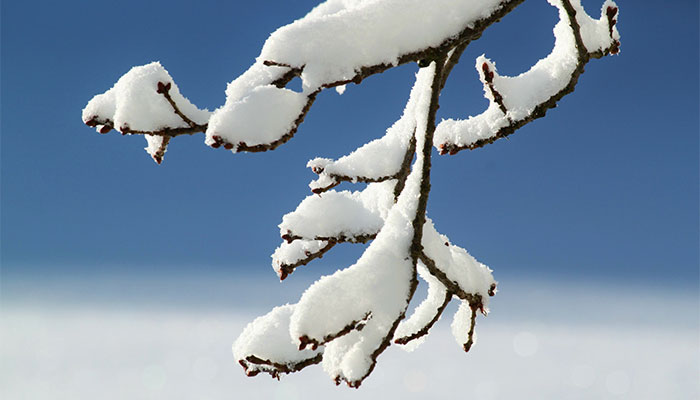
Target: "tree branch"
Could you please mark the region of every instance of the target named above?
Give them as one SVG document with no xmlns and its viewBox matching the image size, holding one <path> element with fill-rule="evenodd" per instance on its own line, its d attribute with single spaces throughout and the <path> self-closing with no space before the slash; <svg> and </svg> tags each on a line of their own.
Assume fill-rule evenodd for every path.
<svg viewBox="0 0 700 400">
<path fill-rule="evenodd" d="M 467 149 L 472 150 L 483 147 L 498 140 L 514 133 L 520 128 L 530 122 L 545 116 L 548 110 L 557 106 L 558 101 L 568 94 L 573 92 L 580 76 L 584 71 L 585 66 L 591 58 L 600 58 L 609 54 L 617 54 L 619 50 L 619 42 L 612 37 L 617 9 L 609 6 L 606 12 L 612 42 L 607 48 L 589 53 L 584 44 L 581 34 L 581 28 L 576 18 L 576 11 L 569 0 L 562 0 L 562 5 L 569 19 L 569 24 L 573 34 L 578 55 L 578 63 L 573 71 L 567 84 L 546 100 L 535 106 L 531 112 L 525 117 L 516 121 L 509 119 L 509 124 L 499 129 L 487 138 L 480 139 L 466 145 L 459 145 L 447 142 L 438 145 L 440 154 L 448 154 L 453 155 L 462 150 Z M 492 72 L 485 68 L 484 73 L 490 79 L 487 83 L 496 103 L 504 114 L 509 113 L 503 102 L 503 97 L 493 88 Z"/>
</svg>

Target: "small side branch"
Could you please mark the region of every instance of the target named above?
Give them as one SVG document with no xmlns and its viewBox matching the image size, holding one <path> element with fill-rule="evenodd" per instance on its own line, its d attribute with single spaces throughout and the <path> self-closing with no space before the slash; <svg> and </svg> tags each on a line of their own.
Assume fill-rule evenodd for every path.
<svg viewBox="0 0 700 400">
<path fill-rule="evenodd" d="M 420 259 L 426 267 L 429 272 L 434 276 L 452 293 L 461 299 L 468 302 L 470 305 L 475 304 L 479 305 L 480 308 L 483 308 L 481 296 L 477 294 L 468 293 L 459 286 L 457 282 L 451 281 L 443 271 L 437 267 L 435 261 L 430 258 L 425 252 L 421 251 L 420 255 Z"/>
<path fill-rule="evenodd" d="M 345 335 L 355 330 L 360 331 L 371 317 L 371 312 L 367 312 L 363 318 L 359 320 L 351 322 L 338 332 L 324 336 L 321 341 L 311 338 L 306 335 L 299 337 L 299 350 L 305 350 L 309 345 L 312 350 L 316 350 L 318 346 L 323 345 L 335 339 Z"/>
<path fill-rule="evenodd" d="M 307 238 L 293 234 L 292 232 L 288 232 L 280 237 L 288 243 L 290 243 L 296 240 L 317 240 L 331 242 L 335 244 L 340 243 L 366 243 L 376 237 L 377 233 L 373 233 L 358 235 L 351 235 L 347 236 L 343 234 L 338 235 L 340 236 L 330 237 L 318 236 L 311 238 Z"/>
<path fill-rule="evenodd" d="M 284 280 L 298 267 L 305 265 L 318 258 L 322 258 L 324 254 L 334 247 L 338 242 L 329 240 L 326 245 L 319 250 L 315 252 L 306 252 L 304 258 L 297 261 L 293 263 L 285 264 L 287 263 L 280 263 L 278 273 L 280 280 Z"/>
<path fill-rule="evenodd" d="M 470 304 L 471 315 L 470 320 L 470 328 L 468 332 L 468 339 L 463 345 L 464 352 L 468 352 L 471 348 L 474 342 L 474 336 L 476 321 L 477 311 L 479 308 L 477 304 Z"/>
<path fill-rule="evenodd" d="M 244 360 L 239 360 L 239 364 L 244 368 L 246 375 L 250 377 L 258 375 L 261 372 L 267 372 L 274 378 L 279 379 L 281 374 L 287 374 L 299 371 L 306 367 L 320 363 L 322 360 L 322 353 L 320 353 L 311 358 L 294 363 L 282 363 L 260 358 L 254 355 L 247 356 Z M 258 366 L 263 366 L 263 368 L 253 368 L 253 365 Z"/>
</svg>

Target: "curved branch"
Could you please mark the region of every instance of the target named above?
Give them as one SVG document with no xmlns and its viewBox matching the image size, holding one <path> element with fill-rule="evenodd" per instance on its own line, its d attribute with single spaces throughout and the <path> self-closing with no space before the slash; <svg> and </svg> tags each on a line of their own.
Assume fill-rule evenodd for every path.
<svg viewBox="0 0 700 400">
<path fill-rule="evenodd" d="M 518 129 L 534 120 L 545 116 L 548 110 L 556 107 L 558 102 L 566 95 L 573 92 L 580 76 L 584 72 L 584 68 L 591 58 L 601 58 L 609 54 L 618 54 L 620 44 L 614 35 L 615 17 L 617 13 L 617 7 L 607 7 L 606 14 L 610 36 L 609 45 L 604 48 L 590 51 L 585 47 L 581 32 L 581 27 L 576 18 L 576 11 L 570 0 L 562 0 L 561 4 L 568 18 L 568 23 L 574 38 L 578 61 L 570 76 L 568 82 L 558 91 L 542 102 L 535 105 L 525 117 L 515 120 L 511 119 L 508 109 L 504 103 L 503 97 L 494 86 L 493 79 L 494 75 L 486 61 L 482 66 L 485 85 L 492 95 L 493 101 L 507 118 L 507 123 L 485 137 L 477 139 L 465 144 L 461 144 L 445 141 L 436 145 L 440 153 L 453 155 L 462 150 L 466 149 L 473 150 L 479 148 L 515 133 Z M 586 14 L 585 18 L 589 18 Z"/>
</svg>

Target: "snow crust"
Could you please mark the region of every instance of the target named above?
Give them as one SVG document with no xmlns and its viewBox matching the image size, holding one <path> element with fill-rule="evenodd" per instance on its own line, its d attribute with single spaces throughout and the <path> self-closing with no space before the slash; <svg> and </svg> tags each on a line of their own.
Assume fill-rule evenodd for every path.
<svg viewBox="0 0 700 400">
<path fill-rule="evenodd" d="M 559 21 L 553 29 L 555 40 L 554 48 L 549 55 L 539 61 L 527 71 L 515 77 L 502 76 L 497 73 L 495 64 L 483 55 L 476 59 L 476 68 L 484 85 L 485 96 L 491 103 L 483 113 L 464 120 L 447 119 L 439 123 L 436 129 L 434 140 L 436 147 L 449 143 L 462 147 L 471 145 L 481 140 L 495 136 L 500 129 L 529 116 L 536 107 L 549 99 L 568 85 L 574 72 L 578 65 L 578 52 L 573 32 L 569 24 L 569 18 L 560 0 L 548 0 L 551 4 L 559 9 Z M 586 14 L 579 0 L 572 0 L 571 3 L 576 11 L 576 19 L 581 28 L 581 36 L 587 51 L 591 53 L 610 47 L 614 40 L 619 40 L 619 33 L 614 26 L 610 36 L 606 13 L 607 7 L 616 7 L 615 3 L 609 0 L 604 3 L 599 20 L 595 20 Z M 495 100 L 488 83 L 484 66 L 493 73 L 492 84 L 495 89 L 502 97 L 506 111 L 505 115 Z"/>
</svg>

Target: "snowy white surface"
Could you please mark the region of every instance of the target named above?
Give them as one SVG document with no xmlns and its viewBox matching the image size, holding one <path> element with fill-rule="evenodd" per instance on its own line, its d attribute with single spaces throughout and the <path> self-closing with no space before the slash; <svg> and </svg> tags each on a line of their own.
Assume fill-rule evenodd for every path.
<svg viewBox="0 0 700 400">
<path fill-rule="evenodd" d="M 249 145 L 267 144 L 276 141 L 293 128 L 295 121 L 307 102 L 307 96 L 288 89 L 278 88 L 272 85 L 265 85 L 254 88 L 242 99 L 235 101 L 228 100 L 224 106 L 216 110 L 210 119 L 206 139 L 206 144 L 210 145 L 214 143 L 213 136 L 217 136 L 234 145 L 233 151 L 237 151 L 235 146 L 241 141 Z"/>
<path fill-rule="evenodd" d="M 316 397 L 339 399 L 396 399 L 454 398 L 456 393 L 474 400 L 534 398 L 545 400 L 578 399 L 690 399 L 699 398 L 700 350 L 698 335 L 698 294 L 665 287 L 608 287 L 602 282 L 502 281 L 502 291 L 492 300 L 500 311 L 478 321 L 479 343 L 466 355 L 452 339 L 448 317 L 437 323 L 423 345 L 409 355 L 392 345 L 380 358 L 380 366 L 357 391 L 333 385 L 320 366 L 310 366 L 300 374 L 284 375 L 280 382 L 264 375 L 249 379 L 230 354 L 231 338 L 242 332 L 261 307 L 287 302 L 304 283 L 280 285 L 274 277 L 208 276 L 200 273 L 190 276 L 130 276 L 112 277 L 37 279 L 21 284 L 4 276 L 0 336 L 0 398 L 27 400 L 121 400 L 162 399 L 185 400 L 247 398 L 300 400 L 307 398 L 311 387 Z M 666 293 L 660 302 L 649 293 Z M 444 314 L 452 316 L 456 307 L 452 304 Z"/>
<path fill-rule="evenodd" d="M 301 202 L 295 211 L 285 215 L 279 227 L 281 236 L 290 232 L 294 235 L 307 239 L 334 237 L 342 237 L 351 238 L 363 235 L 376 234 L 381 228 L 389 208 L 393 205 L 393 188 L 396 181 L 387 181 L 385 182 L 368 184 L 364 190 L 352 192 L 348 191 L 328 191 L 320 195 L 310 195 Z"/>
<path fill-rule="evenodd" d="M 314 88 L 326 83 L 351 79 L 361 67 L 382 64 L 396 64 L 400 55 L 418 51 L 441 44 L 445 39 L 458 35 L 465 27 L 470 27 L 476 20 L 489 16 L 502 0 L 488 0 L 455 2 L 451 0 L 364 0 L 360 1 L 328 0 L 318 6 L 303 18 L 279 29 L 272 34 L 263 47 L 258 60 L 270 60 L 298 67 L 305 67 L 302 76 L 305 87 Z"/>
</svg>

